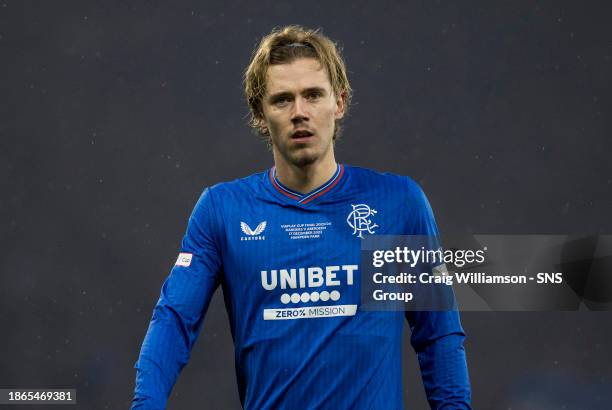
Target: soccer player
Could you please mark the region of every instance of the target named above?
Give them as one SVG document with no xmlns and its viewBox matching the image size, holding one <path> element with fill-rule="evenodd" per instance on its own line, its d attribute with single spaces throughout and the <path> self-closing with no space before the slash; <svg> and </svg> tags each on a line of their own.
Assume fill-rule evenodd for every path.
<svg viewBox="0 0 612 410">
<path fill-rule="evenodd" d="M 176 263 L 163 286 L 138 358 L 133 409 L 162 409 L 182 368 L 187 362 L 215 288 L 221 284 L 235 348 L 235 363 L 240 399 L 244 409 L 403 409 L 401 350 L 403 322 L 408 321 L 411 331 L 411 342 L 418 356 L 423 382 L 432 409 L 470 409 L 470 390 L 463 341 L 465 336 L 456 310 L 432 312 L 367 311 L 360 309 L 360 243 L 366 235 L 389 234 L 437 235 L 432 211 L 421 188 L 409 178 L 336 163 L 333 144 L 340 132 L 340 123 L 350 103 L 351 91 L 344 63 L 334 43 L 318 31 L 295 26 L 274 30 L 262 40 L 245 73 L 245 91 L 251 113 L 251 125 L 270 141 L 275 166 L 265 172 L 205 189 L 192 212 Z"/>
</svg>

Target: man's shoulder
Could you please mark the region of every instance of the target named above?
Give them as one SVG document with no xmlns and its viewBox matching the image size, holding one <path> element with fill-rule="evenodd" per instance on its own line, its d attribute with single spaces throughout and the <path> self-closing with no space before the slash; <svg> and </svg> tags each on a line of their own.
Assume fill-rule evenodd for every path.
<svg viewBox="0 0 612 410">
<path fill-rule="evenodd" d="M 215 195 L 225 195 L 232 194 L 230 195 L 250 194 L 258 192 L 261 190 L 262 180 L 267 176 L 268 170 L 266 170 L 246 176 L 227 181 L 219 182 L 213 185 L 206 187 L 205 190 Z"/>
<path fill-rule="evenodd" d="M 262 171 L 248 176 L 204 186 L 202 189 L 200 197 L 195 206 L 195 210 L 208 209 L 234 208 L 247 200 L 257 196 L 262 192 L 262 179 L 266 177 L 268 171 Z"/>
<path fill-rule="evenodd" d="M 356 184 L 361 184 L 382 189 L 391 192 L 406 193 L 410 195 L 421 195 L 423 191 L 419 184 L 409 176 L 388 172 L 383 172 L 367 168 L 356 166 L 352 166 L 346 165 L 347 168 L 353 177 Z"/>
</svg>

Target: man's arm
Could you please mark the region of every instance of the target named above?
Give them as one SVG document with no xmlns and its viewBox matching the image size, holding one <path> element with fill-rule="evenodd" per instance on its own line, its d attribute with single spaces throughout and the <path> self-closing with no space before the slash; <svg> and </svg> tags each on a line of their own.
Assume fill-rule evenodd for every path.
<svg viewBox="0 0 612 410">
<path fill-rule="evenodd" d="M 454 294 L 446 289 L 446 285 L 429 285 L 428 291 L 432 292 L 430 296 L 435 297 L 443 311 L 408 311 L 404 313 L 411 329 L 411 343 L 417 354 L 424 386 L 430 407 L 435 410 L 471 409 L 471 391 L 464 347 L 463 343 L 465 336 L 454 301 Z M 439 233 L 431 207 L 423 191 L 415 182 L 408 178 L 408 190 L 410 194 L 411 212 L 407 229 L 408 234 L 428 236 L 432 248 L 437 249 L 439 245 L 438 238 Z"/>
<path fill-rule="evenodd" d="M 132 409 L 165 409 L 168 397 L 182 369 L 188 361 L 192 347 L 201 329 L 202 321 L 215 289 L 219 285 L 220 255 L 215 237 L 215 229 L 216 225 L 210 192 L 206 190 L 198 201 L 189 220 L 187 231 L 182 242 L 180 257 L 163 285 L 160 297 L 154 309 L 152 318 L 142 346 L 139 358 L 134 367 L 137 369 L 135 393 L 132 403 Z"/>
<path fill-rule="evenodd" d="M 441 410 L 471 409 L 471 392 L 464 348 L 463 343 L 465 335 L 460 323 L 458 311 L 420 311 L 418 312 L 406 312 L 406 317 L 409 323 L 411 331 L 411 343 L 417 354 L 420 366 L 423 383 L 429 403 L 432 409 Z"/>
</svg>

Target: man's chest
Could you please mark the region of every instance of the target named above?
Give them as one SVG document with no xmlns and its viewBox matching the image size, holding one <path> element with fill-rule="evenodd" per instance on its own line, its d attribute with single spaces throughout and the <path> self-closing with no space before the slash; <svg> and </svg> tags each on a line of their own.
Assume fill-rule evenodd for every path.
<svg viewBox="0 0 612 410">
<path fill-rule="evenodd" d="M 260 204 L 247 204 L 238 212 L 224 216 L 225 230 L 224 246 L 222 250 L 225 283 L 234 300 L 238 298 L 251 300 L 256 303 L 286 307 L 311 302 L 357 303 L 359 296 L 361 241 L 367 235 L 392 233 L 401 221 L 398 208 L 375 198 L 354 198 L 323 207 L 303 208 L 298 207 Z"/>
</svg>

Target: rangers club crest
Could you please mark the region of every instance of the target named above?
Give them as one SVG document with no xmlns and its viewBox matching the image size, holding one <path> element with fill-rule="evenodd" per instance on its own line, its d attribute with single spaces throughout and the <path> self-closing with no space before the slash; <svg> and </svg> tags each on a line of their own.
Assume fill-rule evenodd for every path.
<svg viewBox="0 0 612 410">
<path fill-rule="evenodd" d="M 360 238 L 363 238 L 363 233 L 373 234 L 375 233 L 374 228 L 380 227 L 369 218 L 377 213 L 376 210 L 371 208 L 365 204 L 359 204 L 357 205 L 351 205 L 353 209 L 347 217 L 347 223 L 353 230 L 353 234 Z"/>
</svg>

